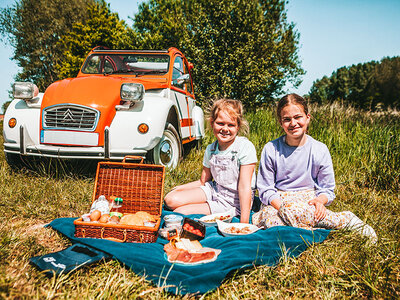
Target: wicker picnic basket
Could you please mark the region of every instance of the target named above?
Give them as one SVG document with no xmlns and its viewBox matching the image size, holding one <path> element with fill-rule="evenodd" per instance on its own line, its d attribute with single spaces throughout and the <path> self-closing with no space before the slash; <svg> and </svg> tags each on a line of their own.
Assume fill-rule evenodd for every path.
<svg viewBox="0 0 400 300">
<path fill-rule="evenodd" d="M 121 197 L 123 200 L 123 205 L 120 210 L 123 213 L 135 213 L 139 211 L 144 211 L 149 213 L 158 217 L 155 227 L 113 224 L 111 223 L 85 222 L 80 218 L 74 221 L 75 227 L 75 236 L 83 238 L 95 238 L 106 239 L 121 242 L 128 242 L 151 243 L 156 241 L 161 220 L 162 202 L 164 182 L 165 170 L 164 166 L 158 165 L 143 164 L 142 157 L 126 156 L 122 162 L 99 162 L 97 167 L 96 178 L 92 202 L 96 200 L 100 195 L 104 195 L 108 199 L 112 196 Z M 135 159 L 141 159 L 140 163 L 127 163 L 126 158 Z"/>
</svg>

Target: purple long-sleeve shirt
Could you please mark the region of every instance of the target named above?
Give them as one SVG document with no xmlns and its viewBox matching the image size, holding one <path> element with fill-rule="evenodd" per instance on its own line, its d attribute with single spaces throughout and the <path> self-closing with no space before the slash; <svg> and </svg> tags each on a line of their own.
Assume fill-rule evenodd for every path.
<svg viewBox="0 0 400 300">
<path fill-rule="evenodd" d="M 291 191 L 310 189 L 315 189 L 317 196 L 324 194 L 329 198 L 327 205 L 331 204 L 335 196 L 334 192 L 335 184 L 334 172 L 331 157 L 327 146 L 308 135 L 306 142 L 303 146 L 295 147 L 287 145 L 284 140 L 284 136 L 267 143 L 262 151 L 257 179 L 257 186 L 261 201 L 266 205 L 270 204 L 272 200 L 281 198 L 276 190 Z"/>
</svg>

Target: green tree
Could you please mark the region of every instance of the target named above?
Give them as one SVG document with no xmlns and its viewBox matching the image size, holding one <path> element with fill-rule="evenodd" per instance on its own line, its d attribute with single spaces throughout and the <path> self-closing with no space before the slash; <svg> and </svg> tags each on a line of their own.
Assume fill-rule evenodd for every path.
<svg viewBox="0 0 400 300">
<path fill-rule="evenodd" d="M 277 0 L 264 1 L 252 0 L 240 0 L 236 1 L 222 0 L 151 0 L 140 5 L 138 14 L 134 18 L 134 28 L 138 33 L 139 45 L 143 48 L 166 48 L 173 46 L 180 48 L 195 66 L 193 73 L 197 98 L 201 101 L 221 96 L 240 99 L 248 106 L 254 106 L 267 102 L 280 94 L 286 83 L 290 82 L 296 86 L 301 83 L 298 76 L 304 73 L 301 67 L 297 52 L 299 34 L 295 31 L 294 24 L 287 22 L 285 7 L 285 1 Z"/>
<path fill-rule="evenodd" d="M 374 89 L 369 94 L 375 93 L 373 107 L 378 106 L 400 108 L 400 57 L 395 57 L 391 58 L 387 57 L 381 60 L 380 64 L 376 65 L 373 75 L 374 77 Z"/>
<path fill-rule="evenodd" d="M 325 76 L 319 80 L 315 81 L 314 81 L 309 93 L 311 98 L 313 102 L 321 104 L 324 104 L 328 102 L 333 97 L 330 95 L 331 91 L 331 79 L 326 76 Z"/>
<path fill-rule="evenodd" d="M 82 22 L 86 19 L 87 5 L 95 0 L 17 0 L 12 6 L 0 10 L 0 34 L 3 40 L 7 40 L 14 48 L 14 53 L 13 58 L 22 69 L 15 79 L 24 81 L 28 80 L 32 81 L 38 85 L 39 89 L 43 90 L 52 82 L 58 79 L 57 69 L 53 67 L 61 62 L 63 49 L 58 44 L 61 36 L 70 31 L 74 23 L 78 22 Z"/>
<path fill-rule="evenodd" d="M 395 57 L 391 58 L 387 57 L 378 62 L 374 61 L 359 64 L 348 67 L 342 67 L 333 72 L 329 78 L 325 76 L 321 79 L 315 81 L 311 87 L 309 96 L 311 101 L 320 103 L 331 102 L 338 100 L 343 101 L 356 107 L 369 110 L 372 110 L 391 107 L 396 108 L 400 108 L 400 57 Z"/>
<path fill-rule="evenodd" d="M 97 46 L 104 46 L 113 49 L 131 49 L 136 47 L 136 43 L 135 34 L 132 29 L 128 28 L 125 22 L 119 18 L 117 13 L 112 13 L 109 6 L 105 1 L 102 0 L 88 5 L 87 18 L 85 22 L 78 22 L 73 25 L 71 30 L 61 37 L 59 43 L 61 49 L 65 49 L 63 53 L 62 58 L 57 65 L 56 68 L 60 78 L 75 77 L 77 74 L 88 52 L 93 48 Z"/>
<path fill-rule="evenodd" d="M 12 101 L 7 101 L 3 103 L 2 107 L 3 115 L 5 113 L 7 109 L 11 102 Z"/>
</svg>

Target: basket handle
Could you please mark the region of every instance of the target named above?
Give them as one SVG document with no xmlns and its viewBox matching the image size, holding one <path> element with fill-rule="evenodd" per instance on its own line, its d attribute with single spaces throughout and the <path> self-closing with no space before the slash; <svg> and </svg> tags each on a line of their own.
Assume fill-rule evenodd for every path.
<svg viewBox="0 0 400 300">
<path fill-rule="evenodd" d="M 144 161 L 143 157 L 139 156 L 128 155 L 124 157 L 122 161 L 122 163 L 125 163 L 127 158 L 129 159 L 136 160 L 140 160 L 140 163 L 143 163 L 143 159 Z"/>
<path fill-rule="evenodd" d="M 121 242 L 121 243 L 125 242 L 127 237 L 127 232 L 125 228 L 123 232 L 124 234 L 124 238 L 123 240 L 115 238 L 109 237 L 103 237 L 104 229 L 105 229 L 104 226 L 101 230 L 101 239 L 105 239 L 116 242 Z"/>
</svg>

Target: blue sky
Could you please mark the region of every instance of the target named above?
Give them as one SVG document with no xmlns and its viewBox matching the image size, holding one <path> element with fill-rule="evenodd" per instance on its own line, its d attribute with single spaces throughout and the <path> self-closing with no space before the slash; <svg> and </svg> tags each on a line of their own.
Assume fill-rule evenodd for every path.
<svg viewBox="0 0 400 300">
<path fill-rule="evenodd" d="M 376 60 L 380 60 L 384 57 L 400 56 L 400 0 L 289 0 L 287 6 L 288 20 L 294 23 L 300 35 L 300 44 L 299 55 L 302 61 L 302 66 L 306 73 L 302 78 L 304 83 L 297 89 L 287 86 L 289 92 L 296 92 L 302 95 L 308 92 L 313 82 L 325 75 L 329 76 L 339 67 Z M 0 42 L 0 107 L 4 102 L 9 100 L 8 94 L 14 77 L 18 71 L 16 64 L 11 59 L 13 49 L 7 44 Z M 133 23 L 127 17 L 133 17 L 137 10 L 138 4 L 144 1 L 116 0 L 106 0 L 110 5 L 111 9 L 119 14 L 120 19 L 124 19 L 129 24 Z M 15 0 L 0 0 L 0 7 L 3 8 L 11 5 Z"/>
</svg>

